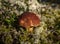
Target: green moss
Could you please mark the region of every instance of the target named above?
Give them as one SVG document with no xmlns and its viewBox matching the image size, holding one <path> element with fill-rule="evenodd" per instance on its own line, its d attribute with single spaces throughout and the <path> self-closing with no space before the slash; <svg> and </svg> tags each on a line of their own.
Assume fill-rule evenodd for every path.
<svg viewBox="0 0 60 44">
<path fill-rule="evenodd" d="M 35 31 L 31 33 L 29 33 L 25 30 L 25 28 L 19 26 L 19 24 L 18 24 L 18 17 L 21 14 L 21 10 L 22 12 L 25 12 L 25 11 L 31 11 L 29 10 L 29 6 L 31 6 L 28 4 L 28 0 L 25 1 L 25 0 L 22 3 L 26 4 L 26 7 L 23 6 L 15 3 L 12 3 L 8 1 L 5 1 L 5 0 L 2 1 L 2 0 L 0 2 L 1 5 L 0 5 L 0 42 L 1 44 L 14 44 L 15 43 L 15 44 L 22 44 L 23 43 L 23 44 L 34 44 L 35 39 L 37 39 L 38 38 L 40 42 L 38 44 L 60 44 L 60 9 L 59 8 L 54 9 L 54 8 L 48 8 L 51 7 L 51 4 L 49 3 L 46 4 L 49 5 L 49 7 L 47 6 L 46 7 L 42 7 L 40 8 L 40 5 L 39 8 L 36 8 L 36 11 L 32 11 L 38 13 L 39 15 L 41 15 L 40 21 L 41 20 L 41 25 L 40 25 L 41 27 L 40 28 L 36 27 L 37 29 L 40 29 L 41 28 L 42 29 L 44 30 L 41 32 L 41 30 L 39 30 L 41 33 L 39 34 L 39 37 L 35 38 L 36 36 L 35 35 L 36 34 Z M 42 9 L 45 9 L 45 11 L 42 11 Z M 43 5 L 42 3 L 38 3 Z M 26 8 L 26 7 L 28 7 Z M 16 12 L 16 11 L 18 11 Z M 34 29 L 36 29 L 34 28 Z M 35 3 L 34 3 L 35 4 Z M 50 4 L 50 5 L 49 5 Z M 32 8 L 33 9 L 33 8 Z M 39 11 L 38 11 L 39 10 Z M 15 31 L 14 31 L 15 30 Z"/>
</svg>

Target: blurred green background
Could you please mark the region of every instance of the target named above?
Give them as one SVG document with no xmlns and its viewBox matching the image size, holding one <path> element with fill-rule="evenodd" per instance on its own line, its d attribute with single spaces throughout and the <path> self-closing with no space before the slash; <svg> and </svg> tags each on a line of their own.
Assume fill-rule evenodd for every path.
<svg viewBox="0 0 60 44">
<path fill-rule="evenodd" d="M 60 1 L 58 0 L 0 0 L 0 44 L 60 44 Z M 18 16 L 22 14 L 23 12 L 27 11 L 33 12 L 37 14 L 38 14 L 38 15 L 40 19 L 41 20 L 40 25 L 39 27 L 34 28 L 35 31 L 31 33 L 26 32 L 26 30 L 22 27 L 19 26 L 18 21 Z"/>
</svg>

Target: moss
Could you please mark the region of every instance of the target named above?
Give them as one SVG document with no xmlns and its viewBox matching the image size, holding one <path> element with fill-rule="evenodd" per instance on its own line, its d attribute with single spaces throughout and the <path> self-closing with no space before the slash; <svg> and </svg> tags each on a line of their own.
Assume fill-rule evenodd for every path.
<svg viewBox="0 0 60 44">
<path fill-rule="evenodd" d="M 25 1 L 25 0 L 21 2 L 23 4 L 19 4 L 15 3 L 19 1 L 17 1 L 14 3 L 9 2 L 11 1 L 2 0 L 4 1 L 1 0 L 0 3 L 0 43 L 3 44 L 34 44 L 35 40 L 39 40 L 39 43 L 37 44 L 60 44 L 60 9 L 58 7 L 54 8 L 52 8 L 50 3 L 46 3 L 48 4 L 44 3 L 44 5 L 41 1 L 41 3 L 39 2 L 39 4 L 37 4 L 36 10 L 34 11 L 33 12 L 34 9 L 35 8 L 29 9 L 30 6 L 32 6 L 28 4 L 28 0 Z M 17 16 L 22 15 L 20 14 L 26 11 L 30 11 L 38 14 L 39 15 L 41 15 L 40 20 L 41 20 L 39 29 L 37 26 L 37 28 L 34 28 L 34 32 L 30 33 L 26 32 L 25 28 L 22 27 L 18 25 L 18 19 L 19 17 Z M 34 4 L 33 2 L 34 6 L 36 2 L 37 3 L 38 3 L 38 2 L 39 0 L 38 1 L 36 0 L 36 1 Z M 46 5 L 46 7 L 41 7 L 43 6 Z M 42 5 L 42 6 L 40 6 L 40 3 Z M 43 11 L 41 10 L 46 9 Z M 57 6 L 59 6 L 58 3 Z M 38 34 L 39 33 L 39 35 L 35 35 Z M 35 30 L 36 29 L 36 32 Z"/>
</svg>

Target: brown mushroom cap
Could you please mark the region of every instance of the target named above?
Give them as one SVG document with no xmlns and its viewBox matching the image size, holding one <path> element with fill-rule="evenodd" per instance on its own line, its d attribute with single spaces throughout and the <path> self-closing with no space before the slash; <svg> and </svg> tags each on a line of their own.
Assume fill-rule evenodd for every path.
<svg viewBox="0 0 60 44">
<path fill-rule="evenodd" d="M 40 18 L 39 20 L 38 16 L 35 16 L 37 15 L 31 12 L 24 12 L 19 18 L 19 25 L 26 28 L 39 26 L 40 24 Z"/>
</svg>

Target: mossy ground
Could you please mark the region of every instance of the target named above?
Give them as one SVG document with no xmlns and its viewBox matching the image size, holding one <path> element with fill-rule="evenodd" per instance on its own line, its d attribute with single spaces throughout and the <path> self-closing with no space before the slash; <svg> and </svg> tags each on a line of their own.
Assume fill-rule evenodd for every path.
<svg viewBox="0 0 60 44">
<path fill-rule="evenodd" d="M 37 44 L 60 44 L 60 9 L 57 7 L 51 7 L 51 4 L 49 3 L 43 3 L 39 2 L 41 3 L 38 2 L 38 3 L 43 5 L 43 6 L 46 5 L 46 7 L 42 7 L 39 5 L 38 4 L 38 8 L 37 6 L 35 10 L 35 7 L 33 10 L 33 6 L 31 9 L 29 3 L 28 4 L 28 0 L 23 0 L 25 1 L 21 0 L 20 1 L 20 2 L 19 4 L 17 0 L 15 4 L 15 2 L 13 3 L 9 2 L 11 1 L 5 0 L 0 0 L 0 44 L 35 44 L 35 42 L 38 41 L 40 42 L 36 43 Z M 26 32 L 26 29 L 22 27 L 20 27 L 18 23 L 18 19 L 19 15 L 20 15 L 24 12 L 26 11 L 30 11 L 35 12 L 41 16 L 40 18 L 41 22 L 40 27 L 33 28 L 36 29 L 36 33 L 35 31 L 31 33 Z M 39 35 L 34 35 L 37 34 Z"/>
</svg>

